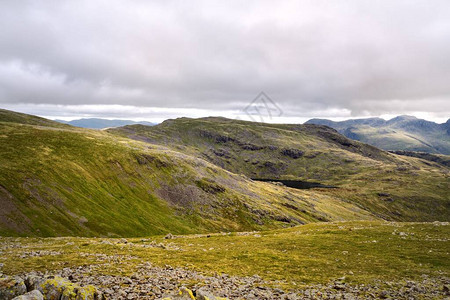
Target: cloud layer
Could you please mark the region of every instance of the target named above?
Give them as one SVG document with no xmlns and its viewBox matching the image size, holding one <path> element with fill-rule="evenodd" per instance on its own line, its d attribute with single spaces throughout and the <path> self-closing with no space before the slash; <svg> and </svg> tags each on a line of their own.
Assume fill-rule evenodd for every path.
<svg viewBox="0 0 450 300">
<path fill-rule="evenodd" d="M 447 0 L 417 1 L 361 1 L 138 1 L 113 0 L 103 1 L 33 1 L 0 1 L 0 105 L 6 106 L 27 104 L 64 105 L 121 105 L 143 107 L 198 109 L 217 112 L 243 109 L 260 91 L 266 91 L 283 110 L 286 116 L 314 115 L 318 112 L 346 111 L 351 116 L 410 113 L 419 112 L 442 118 L 450 116 L 450 4 Z"/>
</svg>

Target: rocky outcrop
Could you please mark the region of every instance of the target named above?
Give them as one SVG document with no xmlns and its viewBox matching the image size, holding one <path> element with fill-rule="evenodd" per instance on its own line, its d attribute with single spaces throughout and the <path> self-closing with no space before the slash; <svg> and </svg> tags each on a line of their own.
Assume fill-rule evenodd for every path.
<svg viewBox="0 0 450 300">
<path fill-rule="evenodd" d="M 91 285 L 81 286 L 59 276 L 49 276 L 41 277 L 34 274 L 30 274 L 24 279 L 18 276 L 14 277 L 6 276 L 0 278 L 0 299 L 5 300 L 37 300 L 41 299 L 52 300 L 102 300 L 104 298 L 101 292 Z"/>
<path fill-rule="evenodd" d="M 0 299 L 7 300 L 13 299 L 14 298 L 27 292 L 27 289 L 23 279 L 19 278 L 21 277 L 17 277 L 3 276 L 5 277 L 0 277 Z"/>
<path fill-rule="evenodd" d="M 34 290 L 32 291 L 27 293 L 13 298 L 13 300 L 44 300 L 44 298 L 42 294 L 39 290 Z"/>
<path fill-rule="evenodd" d="M 286 149 L 282 149 L 281 152 L 282 155 L 287 156 L 294 159 L 297 159 L 303 156 L 304 154 L 304 152 L 298 149 L 292 149 L 288 148 Z"/>
</svg>

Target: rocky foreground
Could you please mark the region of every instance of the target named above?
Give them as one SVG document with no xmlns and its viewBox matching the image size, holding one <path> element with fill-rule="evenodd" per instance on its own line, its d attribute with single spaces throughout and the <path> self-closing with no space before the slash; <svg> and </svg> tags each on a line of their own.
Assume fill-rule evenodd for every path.
<svg viewBox="0 0 450 300">
<path fill-rule="evenodd" d="M 306 225 L 282 230 L 225 234 L 220 233 L 179 236 L 168 235 L 149 238 L 12 238 L 0 237 L 0 300 L 23 299 L 124 299 L 298 299 L 450 299 L 449 252 L 450 225 L 446 222 L 422 223 L 369 222 L 359 221 Z"/>
<path fill-rule="evenodd" d="M 40 272 L 33 272 L 16 276 L 1 276 L 0 281 L 0 299 L 4 300 L 35 299 L 90 299 L 94 300 L 109 299 L 208 299 L 212 300 L 217 299 L 448 299 L 450 295 L 450 279 L 445 277 L 437 278 L 422 277 L 421 281 L 388 282 L 376 281 L 372 284 L 352 285 L 345 283 L 345 278 L 341 278 L 328 284 L 307 286 L 286 291 L 279 288 L 270 287 L 270 283 L 263 280 L 258 276 L 246 277 L 229 276 L 225 274 L 214 276 L 207 276 L 188 270 L 167 266 L 163 268 L 153 266 L 147 262 L 140 266 L 139 272 L 130 277 L 109 275 L 95 276 L 90 275 L 93 271 L 90 266 L 81 267 L 74 269 L 66 268 L 51 275 Z M 188 280 L 194 283 L 188 288 L 180 286 L 179 282 Z"/>
</svg>

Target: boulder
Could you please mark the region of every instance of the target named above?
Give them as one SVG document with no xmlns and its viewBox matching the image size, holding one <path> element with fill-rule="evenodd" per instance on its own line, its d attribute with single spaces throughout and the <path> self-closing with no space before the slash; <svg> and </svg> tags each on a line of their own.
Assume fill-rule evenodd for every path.
<svg viewBox="0 0 450 300">
<path fill-rule="evenodd" d="M 42 290 L 41 284 L 43 284 L 45 280 L 45 279 L 36 275 L 28 275 L 24 281 L 27 289 L 27 291 L 30 291 L 37 290 L 43 293 L 43 288 Z"/>
<path fill-rule="evenodd" d="M 38 290 L 32 290 L 32 291 L 17 297 L 13 298 L 13 300 L 42 300 L 44 299 L 42 293 Z"/>
<path fill-rule="evenodd" d="M 102 296 L 97 290 L 94 286 L 90 285 L 87 286 L 78 288 L 77 294 L 75 299 L 78 300 L 95 300 L 104 298 Z"/>
<path fill-rule="evenodd" d="M 44 298 L 50 300 L 60 300 L 58 299 L 65 300 L 74 299 L 77 295 L 77 287 L 71 282 L 65 279 L 55 276 L 57 277 L 50 277 L 44 281 L 41 285 L 43 292 Z"/>
<path fill-rule="evenodd" d="M 94 286 L 90 285 L 82 287 L 67 280 L 60 277 L 55 277 L 45 280 L 41 285 L 43 292 L 44 298 L 50 300 L 92 300 L 103 299 L 102 295 Z"/>
<path fill-rule="evenodd" d="M 9 300 L 26 293 L 27 291 L 26 285 L 22 279 L 18 277 L 2 276 L 4 277 L 0 277 L 0 299 L 5 300 Z"/>
<path fill-rule="evenodd" d="M 227 300 L 227 298 L 217 297 L 215 296 L 207 290 L 203 288 L 201 288 L 196 291 L 196 299 L 199 300 Z"/>
<path fill-rule="evenodd" d="M 164 297 L 163 300 L 196 300 L 196 299 L 191 290 L 184 287 L 181 287 L 176 295 L 172 295 L 167 297 Z"/>
</svg>

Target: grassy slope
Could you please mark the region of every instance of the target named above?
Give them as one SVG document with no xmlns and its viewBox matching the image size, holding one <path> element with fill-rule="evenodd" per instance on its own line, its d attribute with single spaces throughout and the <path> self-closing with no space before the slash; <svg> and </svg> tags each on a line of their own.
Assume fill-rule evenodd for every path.
<svg viewBox="0 0 450 300">
<path fill-rule="evenodd" d="M 365 144 L 347 139 L 331 129 L 323 126 L 307 125 L 285 125 L 256 123 L 217 118 L 192 119 L 182 118 L 166 121 L 159 125 L 151 127 L 137 125 L 108 130 L 113 133 L 152 143 L 156 143 L 203 158 L 219 166 L 236 173 L 241 173 L 254 178 L 276 178 L 318 181 L 327 184 L 338 185 L 340 189 L 324 190 L 319 192 L 359 205 L 383 218 L 397 220 L 450 220 L 449 169 L 434 163 L 428 163 L 416 158 L 394 155 Z M 300 150 L 303 155 L 297 159 L 284 154 L 285 150 Z"/>
<path fill-rule="evenodd" d="M 2 122 L 15 123 L 31 125 L 46 126 L 54 127 L 59 128 L 70 128 L 70 125 L 64 124 L 54 121 L 43 118 L 37 116 L 14 112 L 8 110 L 0 109 L 0 121 Z"/>
<path fill-rule="evenodd" d="M 423 275 L 434 276 L 450 276 L 449 253 L 449 245 L 450 225 L 446 224 L 369 222 L 345 222 L 312 224 L 286 229 L 240 235 L 236 234 L 204 236 L 187 236 L 165 241 L 162 236 L 149 239 L 130 239 L 128 244 L 123 244 L 119 240 L 109 239 L 110 244 L 104 244 L 105 239 L 70 238 L 48 239 L 13 239 L 0 238 L 4 246 L 2 260 L 5 274 L 12 274 L 34 270 L 49 270 L 82 265 L 92 265 L 94 270 L 100 274 L 123 274 L 130 275 L 138 271 L 138 265 L 147 261 L 160 266 L 169 265 L 176 267 L 183 267 L 203 271 L 209 274 L 220 273 L 243 276 L 257 274 L 263 278 L 283 287 L 295 287 L 311 283 L 322 283 L 344 276 L 349 283 L 369 283 L 376 279 L 391 281 L 418 279 Z M 20 259 L 22 252 L 26 253 L 30 249 L 37 250 L 58 251 L 58 255 L 47 255 Z M 117 255 L 115 260 L 103 260 L 100 254 Z M 150 246 L 153 242 L 166 244 L 166 249 Z M 131 257 L 124 264 L 119 257 Z M 20 247 L 11 247 L 12 243 Z"/>
<path fill-rule="evenodd" d="M 328 220 L 373 219 L 371 215 L 353 205 L 319 193 L 290 190 L 267 183 L 254 182 L 221 169 L 203 160 L 159 147 L 111 135 L 105 132 L 71 127 L 49 121 L 45 127 L 39 118 L 37 123 L 33 117 L 10 112 L 7 117 L 0 119 L 0 216 L 0 235 L 52 236 L 71 235 L 96 236 L 140 236 L 152 234 L 264 229 L 291 226 L 296 224 Z M 15 122 L 27 123 L 36 125 L 23 125 Z"/>
</svg>

